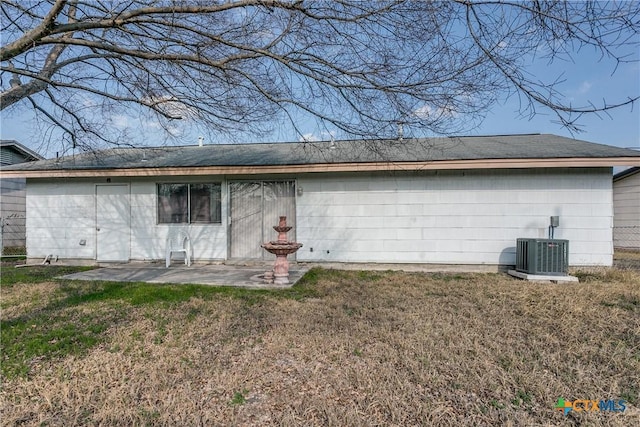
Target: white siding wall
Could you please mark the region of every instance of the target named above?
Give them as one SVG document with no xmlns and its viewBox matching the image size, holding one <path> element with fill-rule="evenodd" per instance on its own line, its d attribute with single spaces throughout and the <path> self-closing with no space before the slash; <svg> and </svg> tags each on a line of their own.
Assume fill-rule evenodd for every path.
<svg viewBox="0 0 640 427">
<path fill-rule="evenodd" d="M 132 231 L 131 240 L 132 244 L 131 253 L 132 258 L 138 260 L 151 260 L 164 259 L 166 238 L 172 229 L 184 229 L 189 233 L 192 243 L 194 260 L 225 260 L 227 255 L 227 198 L 225 192 L 225 185 L 223 185 L 222 216 L 222 224 L 157 224 L 156 181 L 131 182 L 131 209 L 132 213 L 131 224 Z M 221 179 L 211 178 L 191 179 L 171 178 L 164 182 L 221 182 Z"/>
<path fill-rule="evenodd" d="M 27 245 L 28 257 L 39 258 L 51 254 L 64 258 L 89 259 L 96 259 L 95 182 L 78 180 L 60 181 L 53 183 L 40 180 L 29 180 L 27 187 Z M 155 181 L 126 181 L 113 179 L 114 183 L 127 183 L 130 188 L 131 222 L 131 260 L 163 260 L 165 255 L 165 240 L 171 229 L 180 228 L 187 230 L 192 240 L 193 253 L 195 260 L 220 260 L 226 258 L 227 250 L 226 223 L 226 198 L 223 191 L 222 216 L 223 224 L 157 224 L 156 189 Z M 185 179 L 176 178 L 171 182 L 189 182 Z M 220 179 L 206 179 L 210 182 L 220 182 Z M 80 245 L 80 240 L 85 240 L 86 245 Z"/>
<path fill-rule="evenodd" d="M 570 264 L 575 265 L 612 265 L 612 203 L 611 172 L 609 168 L 595 169 L 574 169 L 426 172 L 419 174 L 319 175 L 298 178 L 298 186 L 303 188 L 303 195 L 297 198 L 297 240 L 305 245 L 298 253 L 298 261 L 320 261 L 491 264 L 515 264 L 515 242 L 518 237 L 547 238 L 549 215 L 560 215 L 560 227 L 556 229 L 555 238 L 570 239 Z"/>
<path fill-rule="evenodd" d="M 16 178 L 10 179 L 0 179 L 0 221 L 2 221 L 2 248 L 17 246 L 21 247 L 25 245 L 25 203 L 26 195 L 25 186 L 26 184 L 25 179 Z"/>
<path fill-rule="evenodd" d="M 612 185 L 610 168 L 594 169 L 571 169 L 431 172 L 398 174 L 316 174 L 299 176 L 296 183 L 303 193 L 296 198 L 297 224 L 294 234 L 304 246 L 297 254 L 298 261 L 384 262 L 414 263 L 515 264 L 515 240 L 519 237 L 546 237 L 550 215 L 560 215 L 560 223 L 554 237 L 570 240 L 570 265 L 612 265 Z M 49 253 L 64 258 L 96 258 L 95 206 L 95 182 L 78 180 L 61 181 L 29 180 L 27 187 L 27 248 L 29 257 L 43 257 Z M 227 233 L 228 203 L 227 186 L 220 178 L 191 179 L 192 182 L 223 182 L 222 224 L 202 225 L 175 225 L 157 224 L 156 180 L 117 181 L 130 185 L 131 223 L 131 257 L 135 260 L 159 260 L 164 258 L 166 236 L 173 227 L 186 228 L 192 237 L 195 260 L 221 260 L 227 258 Z M 185 182 L 189 180 L 171 177 L 167 182 Z"/>
<path fill-rule="evenodd" d="M 613 183 L 614 217 L 614 241 L 616 247 L 640 247 L 640 172 L 628 176 Z"/>
<path fill-rule="evenodd" d="M 88 182 L 71 182 L 59 181 L 55 183 L 27 180 L 26 225 L 27 256 L 33 258 L 43 258 L 49 254 L 62 258 L 95 259 L 95 184 Z M 85 240 L 86 245 L 80 245 L 80 240 Z"/>
</svg>

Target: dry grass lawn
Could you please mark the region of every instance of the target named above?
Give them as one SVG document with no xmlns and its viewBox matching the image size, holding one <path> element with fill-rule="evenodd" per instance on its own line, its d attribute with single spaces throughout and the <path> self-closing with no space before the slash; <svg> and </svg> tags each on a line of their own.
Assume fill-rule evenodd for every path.
<svg viewBox="0 0 640 427">
<path fill-rule="evenodd" d="M 616 248 L 614 252 L 614 264 L 617 268 L 626 269 L 634 269 L 640 271 L 640 249 L 626 249 Z"/>
<path fill-rule="evenodd" d="M 115 425 L 254 426 L 277 425 L 331 426 L 486 425 L 640 425 L 640 272 L 609 270 L 579 273 L 581 284 L 532 284 L 501 274 L 430 274 L 387 272 L 347 272 L 313 269 L 293 296 L 251 291 L 215 292 L 197 287 L 187 288 L 153 285 L 163 297 L 129 298 L 127 286 L 112 289 L 106 284 L 47 281 L 2 286 L 3 373 L 0 403 L 2 425 Z M 566 417 L 553 408 L 558 399 L 625 399 L 628 407 L 624 413 L 571 411 Z M 36 339 L 33 330 L 71 322 L 76 327 L 59 337 L 49 335 L 33 350 L 17 344 Z M 67 338 L 71 347 L 52 348 Z M 74 344 L 85 349 L 74 352 Z"/>
</svg>

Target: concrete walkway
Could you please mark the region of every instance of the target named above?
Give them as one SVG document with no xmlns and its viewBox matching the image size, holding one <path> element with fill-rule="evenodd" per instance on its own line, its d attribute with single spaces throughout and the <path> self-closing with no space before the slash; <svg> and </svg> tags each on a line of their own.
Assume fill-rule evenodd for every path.
<svg viewBox="0 0 640 427">
<path fill-rule="evenodd" d="M 292 287 L 309 269 L 296 267 L 290 270 L 290 285 L 283 285 L 265 284 L 260 277 L 269 267 L 253 267 L 218 265 L 193 265 L 189 267 L 182 265 L 172 265 L 169 269 L 162 265 L 136 264 L 120 264 L 109 266 L 105 266 L 92 270 L 61 276 L 65 279 L 75 280 L 160 283 L 191 284 L 230 286 L 260 289 L 279 289 Z"/>
</svg>

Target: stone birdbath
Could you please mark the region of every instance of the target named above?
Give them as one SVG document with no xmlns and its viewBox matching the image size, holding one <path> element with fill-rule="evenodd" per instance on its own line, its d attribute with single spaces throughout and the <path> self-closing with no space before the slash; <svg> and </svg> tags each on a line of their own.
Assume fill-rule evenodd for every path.
<svg viewBox="0 0 640 427">
<path fill-rule="evenodd" d="M 289 263 L 287 259 L 288 255 L 297 251 L 304 244 L 288 241 L 287 234 L 293 227 L 286 225 L 286 216 L 280 216 L 278 225 L 273 227 L 278 233 L 278 237 L 276 241 L 271 241 L 260 245 L 268 252 L 276 255 L 276 259 L 273 271 L 273 283 L 279 285 L 285 285 L 289 284 Z M 270 281 L 268 271 L 265 275 L 265 280 Z"/>
</svg>

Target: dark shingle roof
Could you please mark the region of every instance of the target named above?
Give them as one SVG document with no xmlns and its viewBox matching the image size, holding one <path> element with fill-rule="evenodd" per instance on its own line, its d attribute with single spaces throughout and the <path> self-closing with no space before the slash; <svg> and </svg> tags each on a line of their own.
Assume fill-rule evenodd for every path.
<svg viewBox="0 0 640 427">
<path fill-rule="evenodd" d="M 118 148 L 35 162 L 6 168 L 6 170 L 42 171 L 51 170 L 97 170 L 120 169 L 210 167 L 223 166 L 273 166 L 351 163 L 437 161 L 508 159 L 552 159 L 637 157 L 640 162 L 640 152 L 548 134 L 514 135 L 457 137 L 393 140 L 345 140 L 330 142 L 235 144 L 216 144 L 201 146 L 192 146 L 149 148 Z"/>
</svg>

